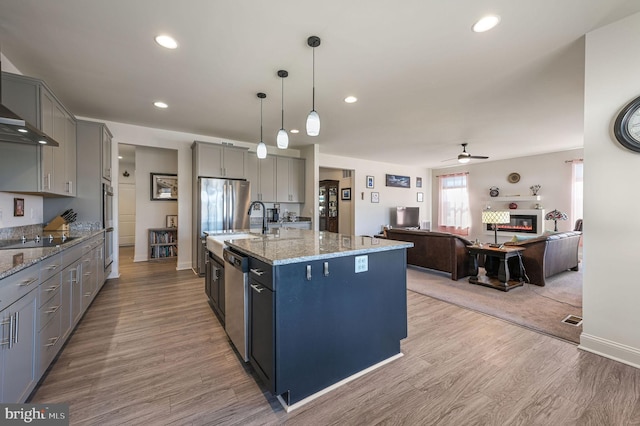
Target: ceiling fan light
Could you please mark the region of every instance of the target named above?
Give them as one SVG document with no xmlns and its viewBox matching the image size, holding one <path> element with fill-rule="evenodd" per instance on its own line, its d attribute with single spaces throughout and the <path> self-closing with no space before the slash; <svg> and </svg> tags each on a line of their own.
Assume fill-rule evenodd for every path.
<svg viewBox="0 0 640 426">
<path fill-rule="evenodd" d="M 318 114 L 315 110 L 312 110 L 307 117 L 306 126 L 307 136 L 318 136 L 320 131 L 320 118 Z"/>
<path fill-rule="evenodd" d="M 468 163 L 470 160 L 470 158 L 468 157 L 459 157 L 458 160 L 459 163 L 464 164 Z"/>
<path fill-rule="evenodd" d="M 284 128 L 281 128 L 278 132 L 276 142 L 277 140 L 277 147 L 280 149 L 286 149 L 288 148 L 289 140 L 288 134 Z"/>
<path fill-rule="evenodd" d="M 262 141 L 261 140 L 257 146 L 257 156 L 259 159 L 263 159 L 267 157 L 267 149 L 266 144 Z"/>
</svg>

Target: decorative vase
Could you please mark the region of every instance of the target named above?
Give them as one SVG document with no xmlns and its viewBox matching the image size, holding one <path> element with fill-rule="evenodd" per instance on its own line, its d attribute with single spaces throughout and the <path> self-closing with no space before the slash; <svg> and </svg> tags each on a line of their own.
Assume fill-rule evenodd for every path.
<svg viewBox="0 0 640 426">
<path fill-rule="evenodd" d="M 532 195 L 536 197 L 539 190 L 541 187 L 542 186 L 537 184 L 530 187 L 531 192 L 532 190 Z"/>
<path fill-rule="evenodd" d="M 509 204 L 509 209 L 517 209 L 518 205 L 514 202 L 513 202 Z"/>
</svg>

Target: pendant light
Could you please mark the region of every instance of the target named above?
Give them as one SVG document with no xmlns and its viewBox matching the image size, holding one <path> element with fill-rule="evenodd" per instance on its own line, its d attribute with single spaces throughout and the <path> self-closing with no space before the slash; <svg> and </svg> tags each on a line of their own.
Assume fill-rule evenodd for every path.
<svg viewBox="0 0 640 426">
<path fill-rule="evenodd" d="M 320 38 L 316 36 L 312 36 L 308 38 L 307 42 L 310 47 L 312 47 L 313 57 L 313 72 L 312 76 L 313 80 L 312 103 L 312 109 L 307 118 L 306 125 L 307 136 L 318 136 L 320 129 L 320 118 L 318 114 L 315 110 L 315 47 L 319 46 L 321 42 Z"/>
<path fill-rule="evenodd" d="M 260 92 L 256 94 L 260 101 L 260 141 L 257 147 L 257 156 L 259 159 L 263 159 L 267 157 L 267 149 L 265 144 L 263 141 L 263 115 L 262 102 L 266 97 L 265 93 Z"/>
<path fill-rule="evenodd" d="M 282 84 L 282 115 L 281 128 L 277 134 L 277 148 L 284 149 L 288 148 L 289 140 L 288 134 L 284 128 L 284 78 L 288 77 L 288 72 L 285 70 L 278 70 L 277 75 L 281 78 Z"/>
</svg>

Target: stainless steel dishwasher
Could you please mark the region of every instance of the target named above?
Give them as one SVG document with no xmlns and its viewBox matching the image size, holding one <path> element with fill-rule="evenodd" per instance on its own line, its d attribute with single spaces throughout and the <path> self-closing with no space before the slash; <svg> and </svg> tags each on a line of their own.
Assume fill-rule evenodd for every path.
<svg viewBox="0 0 640 426">
<path fill-rule="evenodd" d="M 248 346 L 248 269 L 249 259 L 237 253 L 225 248 L 223 254 L 225 262 L 225 330 L 239 354 L 245 362 L 249 361 Z"/>
</svg>

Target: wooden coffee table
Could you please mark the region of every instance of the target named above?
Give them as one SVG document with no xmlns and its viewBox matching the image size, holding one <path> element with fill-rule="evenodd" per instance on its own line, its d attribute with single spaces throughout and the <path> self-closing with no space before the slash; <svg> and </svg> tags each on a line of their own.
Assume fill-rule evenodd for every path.
<svg viewBox="0 0 640 426">
<path fill-rule="evenodd" d="M 522 262 L 518 262 L 519 271 L 518 280 L 512 280 L 510 274 L 508 260 L 513 257 L 520 257 L 521 253 L 526 248 L 513 246 L 492 247 L 488 244 L 482 245 L 472 245 L 467 247 L 472 257 L 469 282 L 475 284 L 498 289 L 506 292 L 513 288 L 522 286 L 524 282 L 522 278 Z M 478 260 L 479 255 L 485 255 L 485 265 L 486 275 L 479 275 Z"/>
</svg>

